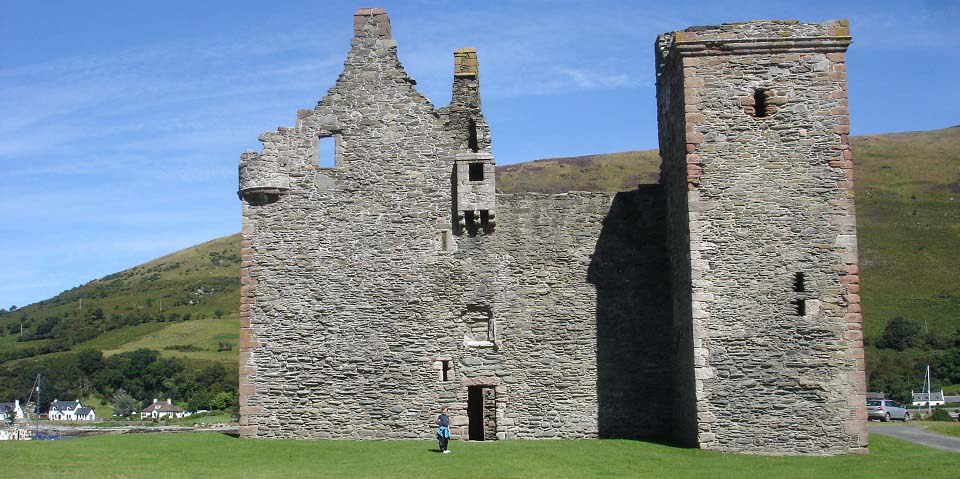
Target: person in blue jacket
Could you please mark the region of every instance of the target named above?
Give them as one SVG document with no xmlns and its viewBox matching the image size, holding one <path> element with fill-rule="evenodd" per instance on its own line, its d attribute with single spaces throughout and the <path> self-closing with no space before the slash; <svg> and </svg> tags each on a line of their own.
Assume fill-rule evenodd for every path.
<svg viewBox="0 0 960 479">
<path fill-rule="evenodd" d="M 437 432 L 437 436 L 441 452 L 445 454 L 450 452 L 448 449 L 448 444 L 450 436 L 449 429 L 449 424 L 448 407 L 442 407 L 441 412 L 435 423 L 438 425 Z"/>
</svg>

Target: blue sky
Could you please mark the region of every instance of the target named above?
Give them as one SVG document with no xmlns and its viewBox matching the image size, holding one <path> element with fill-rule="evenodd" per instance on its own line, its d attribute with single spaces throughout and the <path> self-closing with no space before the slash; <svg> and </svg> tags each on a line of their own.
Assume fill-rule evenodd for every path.
<svg viewBox="0 0 960 479">
<path fill-rule="evenodd" d="M 297 108 L 312 108 L 339 74 L 352 34 L 352 12 L 359 6 L 384 6 L 390 15 L 402 63 L 437 107 L 449 102 L 453 49 L 469 45 L 478 48 L 485 113 L 490 124 L 498 163 L 657 147 L 652 45 L 657 34 L 690 26 L 764 18 L 795 18 L 807 22 L 849 17 L 855 41 L 847 54 L 853 134 L 865 134 L 941 128 L 958 124 L 960 105 L 960 3 L 953 0 L 878 2 L 805 1 L 675 2 L 585 1 L 447 2 L 430 0 L 363 2 L 334 1 L 242 2 L 0 1 L 0 8 L 0 221 L 0 306 L 25 305 L 91 280 L 207 240 L 240 231 L 240 205 L 236 196 L 238 155 L 247 148 L 259 150 L 258 133 L 293 124 Z"/>
</svg>

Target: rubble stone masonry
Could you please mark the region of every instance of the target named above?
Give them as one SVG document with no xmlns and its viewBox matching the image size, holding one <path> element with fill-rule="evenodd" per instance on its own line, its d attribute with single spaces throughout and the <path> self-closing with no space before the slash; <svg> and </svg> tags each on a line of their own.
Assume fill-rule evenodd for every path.
<svg viewBox="0 0 960 479">
<path fill-rule="evenodd" d="M 453 436 L 465 439 L 630 437 L 667 439 L 711 449 L 764 453 L 813 454 L 845 453 L 865 446 L 862 346 L 860 342 L 855 240 L 842 51 L 850 41 L 837 22 L 820 25 L 758 22 L 666 34 L 657 42 L 663 183 L 620 193 L 497 194 L 490 130 L 481 110 L 478 55 L 472 47 L 455 51 L 452 103 L 438 110 L 419 93 L 399 62 L 389 20 L 383 9 L 365 8 L 354 14 L 354 37 L 341 76 L 314 109 L 298 111 L 295 126 L 261 134 L 262 150 L 241 155 L 239 192 L 243 205 L 240 372 L 241 436 L 262 438 L 429 439 L 440 407 L 449 406 Z M 320 167 L 320 141 L 334 142 L 333 167 Z M 763 89 L 764 116 L 756 118 L 756 89 Z M 739 42 L 736 55 L 719 46 L 728 39 Z"/>
<path fill-rule="evenodd" d="M 764 21 L 693 28 L 660 36 L 656 43 L 661 147 L 674 280 L 674 312 L 692 325 L 693 377 L 696 393 L 697 444 L 716 450 L 774 453 L 835 453 L 866 451 L 864 364 L 860 321 L 857 256 L 844 53 L 850 41 L 846 20 L 807 25 L 793 21 Z"/>
</svg>

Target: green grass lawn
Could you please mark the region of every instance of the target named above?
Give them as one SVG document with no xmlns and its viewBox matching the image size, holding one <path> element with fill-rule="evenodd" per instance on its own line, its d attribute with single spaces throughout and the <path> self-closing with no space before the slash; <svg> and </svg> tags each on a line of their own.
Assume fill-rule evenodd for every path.
<svg viewBox="0 0 960 479">
<path fill-rule="evenodd" d="M 940 422 L 926 421 L 921 423 L 930 431 L 943 434 L 960 437 L 960 422 Z"/>
<path fill-rule="evenodd" d="M 919 446 L 891 438 L 872 436 L 871 454 L 830 457 L 770 457 L 718 453 L 623 440 L 539 441 L 505 441 L 485 443 L 451 443 L 451 454 L 440 455 L 432 441 L 367 442 L 333 441 L 245 440 L 212 433 L 111 435 L 54 442 L 19 442 L 2 444 L 15 459 L 2 467 L 6 477 L 137 478 L 182 478 L 227 477 L 262 478 L 375 477 L 422 478 L 432 477 L 481 478 L 572 477 L 773 478 L 956 478 L 960 455 Z"/>
<path fill-rule="evenodd" d="M 960 437 L 960 422 L 926 421 L 914 421 L 907 423 L 896 423 L 896 425 L 907 425 L 912 426 L 925 427 L 928 431 L 940 434 L 955 436 Z M 878 424 L 887 425 L 882 423 Z"/>
</svg>

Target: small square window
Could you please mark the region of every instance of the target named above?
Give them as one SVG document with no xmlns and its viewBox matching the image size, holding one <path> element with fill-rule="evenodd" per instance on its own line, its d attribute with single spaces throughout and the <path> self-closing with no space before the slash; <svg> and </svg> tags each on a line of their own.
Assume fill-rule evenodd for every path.
<svg viewBox="0 0 960 479">
<path fill-rule="evenodd" d="M 484 167 L 483 163 L 469 163 L 469 181 L 484 181 Z"/>
</svg>

